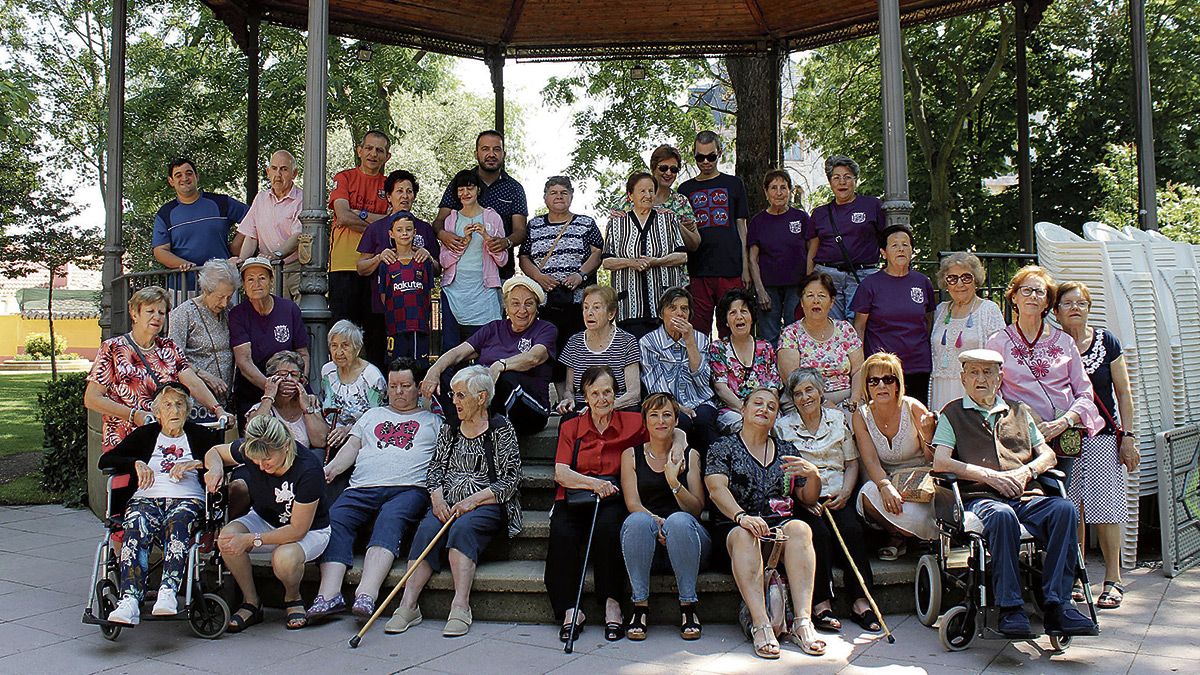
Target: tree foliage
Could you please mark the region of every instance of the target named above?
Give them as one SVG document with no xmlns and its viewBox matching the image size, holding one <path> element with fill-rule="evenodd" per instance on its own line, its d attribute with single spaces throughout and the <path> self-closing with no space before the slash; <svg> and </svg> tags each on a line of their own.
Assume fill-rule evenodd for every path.
<svg viewBox="0 0 1200 675">
<path fill-rule="evenodd" d="M 1133 145 L 1110 144 L 1106 150 L 1104 162 L 1093 169 L 1100 185 L 1102 197 L 1101 202 L 1092 213 L 1092 219 L 1119 229 L 1128 226 L 1138 226 L 1138 186 L 1136 160 L 1136 153 Z M 1157 218 L 1162 233 L 1170 238 L 1200 245 L 1200 187 L 1185 183 L 1169 182 L 1156 190 Z"/>
</svg>

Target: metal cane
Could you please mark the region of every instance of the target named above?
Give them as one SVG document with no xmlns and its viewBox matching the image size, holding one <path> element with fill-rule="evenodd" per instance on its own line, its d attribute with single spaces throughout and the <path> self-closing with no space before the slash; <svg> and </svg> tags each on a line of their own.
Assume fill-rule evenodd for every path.
<svg viewBox="0 0 1200 675">
<path fill-rule="evenodd" d="M 348 644 L 350 648 L 357 648 L 362 638 L 385 609 L 393 600 L 420 564 L 427 556 L 459 515 L 455 512 L 443 525 L 435 536 L 405 573 L 384 601 L 378 605 L 375 611 L 358 633 L 349 639 Z"/>
<path fill-rule="evenodd" d="M 580 609 L 586 574 L 587 567 L 601 500 L 599 495 L 594 495 L 595 505 L 581 570 L 579 586 L 572 616 L 572 626 L 569 632 L 568 639 L 563 652 L 570 655 L 573 651 L 573 645 L 577 632 L 575 627 Z"/>
<path fill-rule="evenodd" d="M 837 526 L 830 510 L 821 504 L 821 509 L 825 514 L 830 527 L 837 539 L 848 563 L 865 595 L 871 608 L 879 620 L 889 644 L 895 643 L 895 639 L 886 623 L 883 614 L 879 609 L 852 557 Z"/>
</svg>

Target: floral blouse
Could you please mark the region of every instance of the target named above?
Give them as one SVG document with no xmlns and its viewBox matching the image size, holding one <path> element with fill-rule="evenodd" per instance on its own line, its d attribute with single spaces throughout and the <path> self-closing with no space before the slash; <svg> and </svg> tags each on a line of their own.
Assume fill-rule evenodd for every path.
<svg viewBox="0 0 1200 675">
<path fill-rule="evenodd" d="M 810 367 L 819 371 L 826 380 L 826 392 L 834 392 L 846 390 L 851 386 L 851 371 L 850 354 L 863 348 L 863 343 L 849 321 L 833 320 L 834 331 L 831 337 L 824 341 L 818 341 L 805 331 L 802 321 L 797 321 L 784 328 L 780 336 L 779 349 L 796 349 L 799 353 L 799 367 Z"/>
<path fill-rule="evenodd" d="M 782 455 L 798 455 L 797 449 L 788 441 L 776 440 L 774 458 L 769 465 L 763 466 L 746 448 L 738 433 L 722 437 L 712 444 L 706 456 L 705 475 L 724 475 L 729 479 L 728 488 L 740 508 L 750 515 L 766 517 L 774 514 L 771 508 L 771 501 L 789 497 L 789 481 L 783 467 Z M 728 517 L 716 509 L 714 515 L 719 522 L 730 522 Z M 798 476 L 791 487 L 803 487 L 808 479 Z"/>
<path fill-rule="evenodd" d="M 325 410 L 334 409 L 339 410 L 333 426 L 353 425 L 368 409 L 387 404 L 387 386 L 385 378 L 375 365 L 368 363 L 356 379 L 348 384 L 342 382 L 339 376 L 336 364 L 331 361 L 323 366 L 321 372 L 322 387 L 325 393 L 322 406 Z"/>
<path fill-rule="evenodd" d="M 1000 393 L 1005 399 L 1026 403 L 1042 421 L 1054 420 L 1064 411 L 1076 412 L 1090 435 L 1099 431 L 1106 425 L 1093 401 L 1093 388 L 1075 341 L 1066 333 L 1046 323 L 1042 334 L 1031 345 L 1027 344 L 1015 326 L 1011 325 L 989 338 L 987 348 L 999 352 L 1004 358 Z"/>
<path fill-rule="evenodd" d="M 708 347 L 708 355 L 713 381 L 726 383 L 739 399 L 743 398 L 756 388 L 767 387 L 778 390 L 782 386 L 776 363 L 776 352 L 770 343 L 762 340 L 757 340 L 751 365 L 747 367 L 737 358 L 732 345 L 731 338 L 711 342 Z"/>
<path fill-rule="evenodd" d="M 444 501 L 451 506 L 485 488 L 491 489 L 499 505 L 506 510 L 508 537 L 516 537 L 523 530 L 523 519 L 519 496 L 519 487 L 522 480 L 521 461 L 516 433 L 511 424 L 506 419 L 503 426 L 490 425 L 484 433 L 492 436 L 496 481 L 491 481 L 482 435 L 475 438 L 466 438 L 458 429 L 446 424 L 441 427 L 432 459 L 429 464 L 426 482 L 427 489 L 432 492 L 441 487 Z"/>
<path fill-rule="evenodd" d="M 153 347 L 138 354 L 127 334 L 108 339 L 102 343 L 87 379 L 107 388 L 106 397 L 115 402 L 142 411 L 150 411 L 158 385 L 155 380 L 162 384 L 177 381 L 179 373 L 189 368 L 190 364 L 172 339 L 156 335 Z M 128 420 L 104 415 L 102 426 L 102 447 L 104 452 L 111 450 L 135 428 Z"/>
</svg>

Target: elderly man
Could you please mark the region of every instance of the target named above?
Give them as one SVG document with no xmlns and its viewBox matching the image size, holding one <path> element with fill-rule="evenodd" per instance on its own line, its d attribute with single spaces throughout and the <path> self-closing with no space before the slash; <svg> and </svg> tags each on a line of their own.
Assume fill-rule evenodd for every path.
<svg viewBox="0 0 1200 675">
<path fill-rule="evenodd" d="M 298 303 L 300 268 L 297 249 L 301 226 L 299 215 L 302 207 L 303 195 L 302 190 L 294 185 L 297 172 L 293 155 L 285 150 L 278 150 L 272 154 L 266 171 L 271 189 L 257 194 L 237 231 L 245 237 L 238 256 L 243 260 L 253 257 L 261 248 L 261 255 L 276 264 L 283 263 L 283 294 Z"/>
<path fill-rule="evenodd" d="M 167 180 L 177 197 L 163 205 L 156 214 L 153 225 L 152 252 L 155 259 L 166 268 L 185 271 L 214 258 L 229 259 L 232 251 L 240 251 L 243 237 L 239 232 L 229 247 L 229 231 L 247 214 L 247 205 L 225 195 L 200 191 L 198 174 L 193 160 L 180 156 L 169 163 L 167 170 Z"/>
<path fill-rule="evenodd" d="M 1043 495 L 1034 478 L 1055 466 L 1056 457 L 1040 432 L 1027 405 L 998 398 L 1003 357 L 993 350 L 977 349 L 960 353 L 961 376 L 966 396 L 946 404 L 932 441 L 935 446 L 934 470 L 955 473 L 962 482 L 962 495 L 966 508 L 981 519 L 991 555 L 995 604 L 1000 610 L 998 629 L 1003 634 L 1019 638 L 1030 634 L 1030 622 L 1024 611 L 1018 564 L 1021 525 L 1046 545 L 1042 573 L 1045 604 L 1044 626 L 1047 633 L 1065 635 L 1097 635 L 1097 626 L 1071 604 L 1071 592 L 1078 556 L 1076 507 L 1066 499 Z"/>
<path fill-rule="evenodd" d="M 676 399 L 683 414 L 678 416 L 678 427 L 685 432 L 692 447 L 704 452 L 718 436 L 717 415 L 711 383 L 711 368 L 707 355 L 709 339 L 705 333 L 694 329 L 691 323 L 691 297 L 683 288 L 673 288 L 666 291 L 659 300 L 658 311 L 662 326 L 645 335 L 639 341 L 642 360 L 641 378 L 645 394 L 669 393 Z"/>
</svg>

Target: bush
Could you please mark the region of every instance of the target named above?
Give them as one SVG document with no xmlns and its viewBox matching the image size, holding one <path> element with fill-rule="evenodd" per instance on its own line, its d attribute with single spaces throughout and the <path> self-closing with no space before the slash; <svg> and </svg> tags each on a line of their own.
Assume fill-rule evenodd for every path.
<svg viewBox="0 0 1200 675">
<path fill-rule="evenodd" d="M 49 359 L 51 355 L 51 343 L 49 334 L 34 333 L 27 336 L 24 347 L 25 353 L 36 359 Z M 54 342 L 54 356 L 61 356 L 65 351 L 67 345 L 65 340 L 61 336 L 56 336 Z"/>
<path fill-rule="evenodd" d="M 38 419 L 43 423 L 44 441 L 41 468 L 43 488 L 49 492 L 61 495 L 67 505 L 74 506 L 86 504 L 87 498 L 87 471 L 88 433 L 87 412 L 83 405 L 83 398 L 86 387 L 86 373 L 71 373 L 47 382 L 45 392 L 38 395 Z"/>
</svg>

